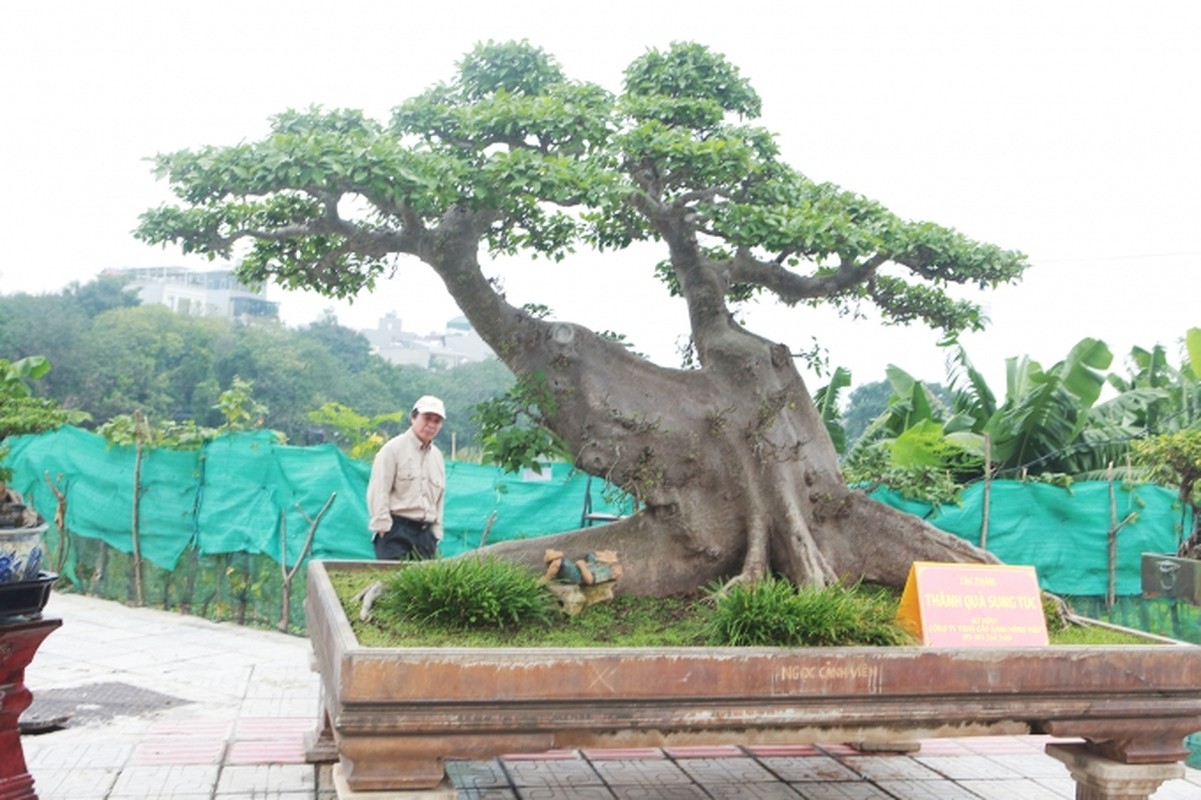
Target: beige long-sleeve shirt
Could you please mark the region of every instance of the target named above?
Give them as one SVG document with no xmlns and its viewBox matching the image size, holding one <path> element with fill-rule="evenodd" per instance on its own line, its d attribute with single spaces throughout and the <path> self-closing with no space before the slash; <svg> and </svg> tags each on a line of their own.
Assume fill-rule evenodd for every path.
<svg viewBox="0 0 1201 800">
<path fill-rule="evenodd" d="M 433 522 L 433 532 L 438 540 L 443 536 L 443 517 L 446 481 L 444 460 L 441 451 L 432 444 L 425 446 L 411 429 L 389 440 L 380 450 L 374 459 L 367 490 L 367 503 L 370 529 L 373 533 L 386 532 L 391 528 L 393 514 L 420 522 Z"/>
</svg>

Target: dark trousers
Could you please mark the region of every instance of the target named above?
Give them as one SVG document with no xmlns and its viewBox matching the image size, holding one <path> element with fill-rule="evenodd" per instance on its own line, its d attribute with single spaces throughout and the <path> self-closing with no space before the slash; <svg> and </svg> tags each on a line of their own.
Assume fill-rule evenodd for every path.
<svg viewBox="0 0 1201 800">
<path fill-rule="evenodd" d="M 385 535 L 374 537 L 373 544 L 377 560 L 403 560 L 411 558 L 428 559 L 434 557 L 437 545 L 437 540 L 433 532 L 433 524 L 420 522 L 398 516 L 392 515 L 392 528 Z"/>
</svg>

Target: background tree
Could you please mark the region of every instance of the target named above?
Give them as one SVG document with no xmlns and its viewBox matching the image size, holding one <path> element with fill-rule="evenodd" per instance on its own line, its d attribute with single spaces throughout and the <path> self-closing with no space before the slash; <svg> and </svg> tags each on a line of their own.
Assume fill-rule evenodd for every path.
<svg viewBox="0 0 1201 800">
<path fill-rule="evenodd" d="M 193 318 L 178 314 L 163 306 L 148 305 L 107 311 L 95 318 L 80 349 L 85 359 L 99 368 L 89 372 L 82 390 L 90 399 L 90 411 L 98 421 L 139 410 L 152 419 L 176 419 L 195 418 L 202 424 L 209 424 L 205 417 L 219 394 L 219 377 L 214 373 L 213 345 L 225 332 L 227 327 L 223 319 Z"/>
<path fill-rule="evenodd" d="M 263 423 L 298 445 L 322 442 L 322 432 L 308 416 L 325 403 L 342 403 L 372 418 L 385 419 L 405 413 L 412 400 L 429 392 L 443 397 L 453 414 L 439 436 L 444 449 L 478 454 L 478 426 L 470 409 L 481 400 L 503 394 L 514 380 L 511 372 L 494 358 L 444 370 L 392 364 L 373 352 L 365 337 L 327 317 L 295 330 L 271 322 L 246 324 L 219 318 L 175 314 L 158 305 L 141 306 L 137 298 L 125 291 L 123 280 L 103 277 L 85 285 L 72 284 L 57 294 L 0 296 L 0 353 L 11 361 L 36 356 L 56 364 L 54 369 L 29 385 L 31 394 L 91 417 L 96 423 L 138 412 L 157 424 L 188 423 L 215 428 L 221 424 L 220 393 L 235 377 L 258 383 L 256 393 L 269 410 Z M 385 436 L 404 430 L 405 420 L 384 424 L 376 433 Z"/>
<path fill-rule="evenodd" d="M 872 305 L 891 323 L 925 322 L 951 334 L 983 325 L 978 307 L 947 292 L 953 284 L 991 287 L 1018 278 L 1025 258 L 928 222 L 906 222 L 867 198 L 809 179 L 782 161 L 772 134 L 747 123 L 759 116 L 760 98 L 732 64 L 696 43 L 649 51 L 627 68 L 622 95 L 567 78 L 550 55 L 525 43 L 487 43 L 464 56 L 454 79 L 399 105 L 386 126 L 353 111 L 288 111 L 273 118 L 271 134 L 260 141 L 159 155 L 155 167 L 183 204 L 146 212 L 138 229 L 141 239 L 228 258 L 247 240 L 240 276 L 345 297 L 373 288 L 400 255 L 418 258 L 435 270 L 471 324 L 520 380 L 541 393 L 537 421 L 566 443 L 578 466 L 634 494 L 642 511 L 617 523 L 545 540 L 496 545 L 507 556 L 539 565 L 546 546 L 576 552 L 609 547 L 623 553 L 625 591 L 669 593 L 720 578 L 757 579 L 775 572 L 799 584 L 828 583 L 852 576 L 900 585 L 912 560 L 989 560 L 987 554 L 847 488 L 834 448 L 788 349 L 742 327 L 733 312 L 737 303 L 762 294 L 801 308 L 827 302 L 850 314 Z M 577 246 L 615 252 L 639 240 L 660 244 L 659 276 L 686 304 L 696 369 L 678 370 L 654 365 L 609 336 L 510 303 L 481 267 L 482 256 L 525 254 L 568 262 Z"/>
<path fill-rule="evenodd" d="M 336 318 L 327 313 L 325 317 L 299 329 L 300 336 L 320 343 L 350 372 L 363 372 L 376 365 L 371 360 L 371 344 L 363 334 L 338 324 Z"/>
<path fill-rule="evenodd" d="M 83 375 L 91 369 L 80 348 L 86 341 L 92 318 L 71 299 L 62 295 L 39 295 L 20 294 L 0 298 L 0 353 L 13 360 L 43 355 L 55 368 L 34 385 L 32 391 L 37 396 L 57 398 L 65 407 L 78 407 L 79 388 Z"/>
<path fill-rule="evenodd" d="M 1193 529 L 1183 536 L 1178 552 L 1181 557 L 1201 558 L 1201 493 L 1197 490 L 1201 482 L 1201 429 L 1189 428 L 1170 433 L 1161 434 L 1148 439 L 1134 441 L 1132 447 L 1135 464 L 1146 469 L 1148 479 L 1176 488 L 1182 505 L 1182 520 L 1186 518 L 1185 509 L 1192 511 Z"/>
<path fill-rule="evenodd" d="M 847 438 L 848 447 L 853 446 L 854 442 L 861 437 L 871 422 L 882 414 L 888 406 L 892 391 L 887 379 L 858 384 L 849 394 L 846 408 L 842 414 L 842 421 Z"/>
</svg>

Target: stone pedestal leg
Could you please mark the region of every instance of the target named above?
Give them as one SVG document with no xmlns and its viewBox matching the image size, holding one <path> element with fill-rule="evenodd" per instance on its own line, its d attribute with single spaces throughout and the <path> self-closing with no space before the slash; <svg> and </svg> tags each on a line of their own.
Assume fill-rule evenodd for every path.
<svg viewBox="0 0 1201 800">
<path fill-rule="evenodd" d="M 328 714 L 322 702 L 320 714 L 320 721 L 316 729 L 308 733 L 305 738 L 305 755 L 307 763 L 330 763 L 338 761 L 338 754 L 336 742 Z"/>
<path fill-rule="evenodd" d="M 1046 753 L 1066 764 L 1077 785 L 1076 800 L 1147 800 L 1164 781 L 1182 777 L 1185 771 L 1182 763 L 1125 764 L 1090 752 L 1085 744 L 1047 744 Z"/>
</svg>

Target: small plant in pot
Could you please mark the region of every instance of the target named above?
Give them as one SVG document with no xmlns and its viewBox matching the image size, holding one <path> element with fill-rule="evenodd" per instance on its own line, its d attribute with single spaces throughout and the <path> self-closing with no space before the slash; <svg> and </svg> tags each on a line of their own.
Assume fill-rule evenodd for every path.
<svg viewBox="0 0 1201 800">
<path fill-rule="evenodd" d="M 21 495 L 7 485 L 12 476 L 12 469 L 0 465 L 0 585 L 4 584 L 34 580 L 39 576 L 43 553 L 42 537 L 48 526 L 40 513 L 25 504 Z M 6 455 L 6 451 L 0 448 L 0 460 Z"/>
<path fill-rule="evenodd" d="M 32 356 L 12 362 L 0 358 L 0 585 L 38 580 L 43 552 L 42 537 L 48 527 L 42 515 L 26 503 L 22 495 L 9 485 L 14 476 L 12 467 L 5 463 L 9 450 L 3 443 L 9 436 L 44 432 L 70 422 L 82 421 L 87 415 L 62 409 L 54 400 L 34 396 L 27 382 L 39 379 L 49 371 L 51 365 L 44 356 Z"/>
</svg>

